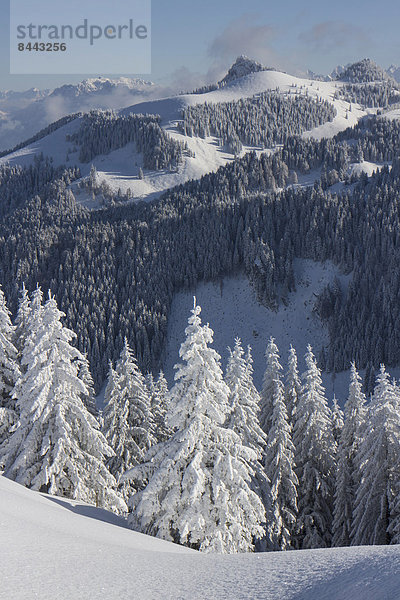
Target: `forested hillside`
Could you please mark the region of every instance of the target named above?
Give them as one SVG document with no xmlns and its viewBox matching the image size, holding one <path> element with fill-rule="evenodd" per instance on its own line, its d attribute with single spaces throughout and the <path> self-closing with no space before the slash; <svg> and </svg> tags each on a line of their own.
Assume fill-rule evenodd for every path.
<svg viewBox="0 0 400 600">
<path fill-rule="evenodd" d="M 394 267 L 398 260 L 400 123 L 374 114 L 361 119 L 358 124 L 327 139 L 304 138 L 301 134 L 336 115 L 332 104 L 297 94 L 294 87 L 291 93 L 280 94 L 278 90 L 238 100 L 213 104 L 201 104 L 186 108 L 177 127 L 190 136 L 216 135 L 238 153 L 243 143 L 270 147 L 266 153 L 251 152 L 202 177 L 167 191 L 160 199 L 145 203 L 130 204 L 108 189 L 109 207 L 91 212 L 76 203 L 70 184 L 82 177 L 78 168 L 55 167 L 51 159 L 39 155 L 30 167 L 4 165 L 0 172 L 1 213 L 9 217 L 0 224 L 0 278 L 12 307 L 16 307 L 19 289 L 23 283 L 32 290 L 38 282 L 45 290 L 50 287 L 67 314 L 67 322 L 77 333 L 77 344 L 89 357 L 97 389 L 104 382 L 110 358 L 115 361 L 127 336 L 144 371 L 158 371 L 164 348 L 171 301 L 177 290 L 193 288 L 199 281 L 215 280 L 225 275 L 245 271 L 261 303 L 274 310 L 295 287 L 293 261 L 295 257 L 319 261 L 330 260 L 353 279 L 347 291 L 334 284 L 315 299 L 315 309 L 329 329 L 330 343 L 318 356 L 322 367 L 332 372 L 349 368 L 351 359 L 372 374 L 382 361 L 389 366 L 399 365 L 400 332 L 397 325 L 399 281 Z M 81 164 L 133 142 L 143 157 L 145 168 L 175 170 L 188 150 L 183 142 L 166 133 L 158 116 L 93 111 L 81 119 L 79 128 L 70 134 L 70 141 L 79 151 Z M 351 84 L 336 88 L 342 94 L 363 93 L 364 102 L 390 102 L 389 90 L 396 91 L 393 83 L 385 79 L 382 84 Z M 362 171 L 363 160 L 381 167 L 370 179 Z M 355 66 L 354 73 L 364 72 L 369 65 Z M 304 176 L 314 184 L 301 185 Z"/>
<path fill-rule="evenodd" d="M 137 115 L 119 116 L 111 112 L 101 111 L 91 111 L 84 119 L 78 131 L 67 139 L 80 147 L 79 160 L 86 163 L 101 154 L 107 154 L 113 150 L 124 147 L 130 142 L 135 142 L 137 152 L 143 153 L 143 166 L 148 169 L 176 168 L 182 158 L 182 152 L 188 149 L 181 143 L 175 141 L 166 134 L 160 126 L 160 117 L 156 115 Z"/>
<path fill-rule="evenodd" d="M 338 82 L 305 82 L 240 59 L 215 89 L 219 102 L 205 102 L 213 92 L 158 101 L 159 113 L 95 111 L 58 122 L 36 136 L 35 142 L 0 160 L 0 464 L 3 476 L 42 493 L 96 505 L 122 515 L 133 530 L 207 553 L 242 553 L 372 545 L 394 545 L 400 542 L 400 387 L 385 369 L 400 365 L 400 120 L 385 118 L 385 110 L 395 104 L 398 87 L 369 60 L 349 66 Z M 252 330 L 244 345 L 235 330 L 224 358 L 214 344 L 213 321 L 218 303 L 204 325 L 195 292 L 199 282 L 212 282 L 224 305 L 223 285 L 227 277 L 250 284 L 252 302 L 278 320 L 280 310 L 291 312 L 283 358 L 272 332 Z M 144 203 L 126 188 L 116 190 L 105 181 L 107 167 L 127 183 L 151 178 L 182 182 Z M 193 297 L 193 307 L 179 335 L 179 357 L 165 374 L 173 302 L 179 292 Z M 326 393 L 321 374 L 350 371 L 350 385 L 339 399 Z M 253 360 L 250 335 L 262 341 L 262 363 Z M 81 196 L 103 196 L 104 201 L 85 209 Z M 315 323 L 322 333 L 312 348 L 307 337 Z M 312 276 L 299 277 L 298 264 L 306 261 Z M 328 279 L 317 273 L 316 263 L 331 270 Z M 204 176 L 190 179 L 196 160 Z M 265 91 L 254 93 L 263 78 L 269 78 Z M 129 175 L 120 173 L 120 164 L 134 166 Z M 237 327 L 229 305 L 222 312 Z M 300 335 L 293 340 L 294 319 L 298 319 Z M 298 367 L 297 344 L 306 369 Z M 271 84 L 285 79 L 285 91 Z"/>
<path fill-rule="evenodd" d="M 290 98 L 284 98 L 275 92 L 268 92 L 249 99 L 227 103 L 195 105 L 184 110 L 178 127 L 185 135 L 202 137 L 215 136 L 234 154 L 240 153 L 243 144 L 250 146 L 261 146 L 267 148 L 283 143 L 291 136 L 300 134 L 333 119 L 336 113 L 332 105 L 325 101 L 317 102 L 301 95 Z"/>
<path fill-rule="evenodd" d="M 0 288 L 0 348 L 2 359 L 0 371 L 0 466 L 6 477 L 36 491 L 94 504 L 125 516 L 131 529 L 204 552 L 226 554 L 323 548 L 341 546 L 398 544 L 400 536 L 399 473 L 400 389 L 381 364 L 369 403 L 353 361 L 344 412 L 335 398 L 329 403 L 322 383 L 321 372 L 311 346 L 306 346 L 304 374 L 299 373 L 296 349 L 291 345 L 285 369 L 274 337 L 267 342 L 261 391 L 254 386 L 252 349 L 236 337 L 224 371 L 219 353 L 213 347 L 214 333 L 209 324 L 202 324 L 201 309 L 195 296 L 175 368 L 175 382 L 169 389 L 163 373 L 144 375 L 126 338 L 117 363 L 110 361 L 104 411 L 96 411 L 92 378 L 87 359 L 72 343 L 76 335 L 62 323 L 64 317 L 50 291 L 46 301 L 39 286 L 31 293 L 22 288 L 17 312 L 12 319 L 3 292 Z"/>
</svg>

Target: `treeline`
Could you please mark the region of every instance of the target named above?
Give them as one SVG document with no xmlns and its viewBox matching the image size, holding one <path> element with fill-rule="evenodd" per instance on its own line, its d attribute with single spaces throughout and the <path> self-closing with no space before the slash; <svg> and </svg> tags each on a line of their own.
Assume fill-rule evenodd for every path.
<svg viewBox="0 0 400 600">
<path fill-rule="evenodd" d="M 64 166 L 54 167 L 51 159 L 45 158 L 41 154 L 35 157 L 33 164 L 26 167 L 6 164 L 0 166 L 0 216 L 3 217 L 24 206 L 28 200 L 36 195 L 45 194 L 50 185 L 56 180 L 63 184 L 68 185 L 72 182 L 80 177 L 80 171 L 76 168 L 72 168 L 68 169 Z"/>
<path fill-rule="evenodd" d="M 276 341 L 271 337 L 266 350 L 266 366 L 260 394 L 254 386 L 251 347 L 244 351 L 238 338 L 230 351 L 226 372 L 222 373 L 220 355 L 212 348 L 213 330 L 200 322 L 201 308 L 194 303 L 180 350 L 180 363 L 176 365 L 175 383 L 169 391 L 162 372 L 157 379 L 142 374 L 126 339 L 117 364 L 110 364 L 104 414 L 96 414 L 92 379 L 86 358 L 71 343 L 75 334 L 62 324 L 63 315 L 50 293 L 44 305 L 39 287 L 30 297 L 23 287 L 14 326 L 0 290 L 0 346 L 2 361 L 0 368 L 0 464 L 6 476 L 32 489 L 92 503 L 125 514 L 132 529 L 202 551 L 227 553 L 400 543 L 399 469 L 400 451 L 400 389 L 381 366 L 371 400 L 367 404 L 361 381 L 353 362 L 348 396 L 343 412 L 335 401 L 329 406 L 315 357 L 309 345 L 305 358 L 306 370 L 300 378 L 295 348 L 291 347 L 284 375 Z"/>
<path fill-rule="evenodd" d="M 392 161 L 400 155 L 400 122 L 395 119 L 392 120 L 379 117 L 368 116 L 362 119 L 352 128 L 339 133 L 334 139 L 339 143 L 346 140 L 351 144 L 355 141 L 356 145 L 354 149 L 355 155 L 358 160 L 367 160 L 373 162 L 385 162 Z"/>
<path fill-rule="evenodd" d="M 182 113 L 182 120 L 177 125 L 184 135 L 203 137 L 216 136 L 221 140 L 221 144 L 234 154 L 240 153 L 242 145 L 259 146 L 270 148 L 278 144 L 283 144 L 291 136 L 298 135 L 333 119 L 336 114 L 334 107 L 326 101 L 317 102 L 305 96 L 285 97 L 276 92 L 265 92 L 251 98 L 223 103 L 206 103 L 187 107 Z"/>
<path fill-rule="evenodd" d="M 400 101 L 400 97 L 398 87 L 387 82 L 383 83 L 367 84 L 347 84 L 337 89 L 335 93 L 335 98 L 342 98 L 351 103 L 356 103 L 366 108 L 386 108 L 395 103 Z"/>
<path fill-rule="evenodd" d="M 196 181 L 191 181 L 168 192 L 158 201 L 108 209 L 91 213 L 76 205 L 65 181 L 53 182 L 0 225 L 0 262 L 2 282 L 14 311 L 17 304 L 18 288 L 24 280 L 31 289 L 38 283 L 54 290 L 57 301 L 65 307 L 68 325 L 77 332 L 79 349 L 88 354 L 97 390 L 105 379 L 109 360 L 116 360 L 126 336 L 143 371 L 157 372 L 162 362 L 170 305 L 174 294 L 181 289 L 193 289 L 199 281 L 216 279 L 243 269 L 252 283 L 261 302 L 273 309 L 295 288 L 293 257 L 306 258 L 320 261 L 331 260 L 354 278 L 349 290 L 328 291 L 322 316 L 329 325 L 330 343 L 318 357 L 328 370 L 339 371 L 348 368 L 353 358 L 361 368 L 367 367 L 372 376 L 367 378 L 370 387 L 374 371 L 382 361 L 391 366 L 399 364 L 400 338 L 398 312 L 399 281 L 397 276 L 399 216 L 398 203 L 399 170 L 396 159 L 391 170 L 387 167 L 370 179 L 363 176 L 351 186 L 344 185 L 338 194 L 329 193 L 329 183 L 346 177 L 347 166 L 356 159 L 382 157 L 392 162 L 399 148 L 400 132 L 398 123 L 374 118 L 329 140 L 316 141 L 292 138 L 272 156 L 249 154 Z M 308 172 L 314 168 L 322 168 L 323 178 L 307 189 L 296 187 L 296 172 Z"/>
<path fill-rule="evenodd" d="M 83 113 L 76 113 L 69 115 L 65 116 L 54 122 L 49 125 L 41 130 L 36 134 L 30 138 L 22 142 L 11 149 L 4 151 L 0 151 L 0 158 L 17 151 L 43 138 L 76 119 L 80 117 Z"/>
<path fill-rule="evenodd" d="M 367 58 L 352 64 L 345 68 L 345 69 L 342 73 L 338 75 L 337 80 L 353 83 L 358 83 L 385 82 L 390 81 L 395 84 L 395 80 L 390 77 L 383 68 L 370 59 Z"/>
<path fill-rule="evenodd" d="M 118 115 L 110 111 L 93 110 L 83 117 L 83 121 L 77 132 L 67 136 L 67 140 L 75 143 L 80 148 L 79 160 L 85 163 L 89 162 L 95 157 L 102 154 L 107 154 L 114 150 L 125 147 L 129 142 L 135 142 L 136 151 L 143 154 L 143 167 L 150 170 L 175 169 L 182 160 L 183 154 L 189 152 L 186 145 L 171 138 L 160 126 L 160 117 L 156 115 L 144 115 L 138 114 Z"/>
</svg>

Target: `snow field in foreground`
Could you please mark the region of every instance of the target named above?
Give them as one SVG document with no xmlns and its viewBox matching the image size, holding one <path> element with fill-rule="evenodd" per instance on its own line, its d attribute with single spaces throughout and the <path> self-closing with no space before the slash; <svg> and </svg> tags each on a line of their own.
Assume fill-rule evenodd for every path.
<svg viewBox="0 0 400 600">
<path fill-rule="evenodd" d="M 0 598 L 6 600 L 21 600 L 39 598 L 43 600 L 119 600 L 127 598 L 137 600 L 311 600 L 398 600 L 400 596 L 400 546 L 367 547 L 239 555 L 205 555 L 125 529 L 123 521 L 110 513 L 83 504 L 30 491 L 0 475 Z"/>
</svg>

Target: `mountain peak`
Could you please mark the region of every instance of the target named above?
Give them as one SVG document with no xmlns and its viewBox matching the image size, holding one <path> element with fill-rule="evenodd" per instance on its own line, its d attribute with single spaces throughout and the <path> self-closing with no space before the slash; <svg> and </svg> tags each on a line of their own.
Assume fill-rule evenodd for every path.
<svg viewBox="0 0 400 600">
<path fill-rule="evenodd" d="M 220 82 L 221 85 L 225 85 L 230 82 L 236 80 L 249 74 L 267 70 L 270 70 L 264 66 L 260 63 L 244 55 L 240 55 L 236 60 L 230 68 L 227 74 Z"/>
<path fill-rule="evenodd" d="M 102 76 L 98 77 L 86 79 L 76 84 L 67 84 L 55 89 L 51 95 L 56 96 L 78 97 L 85 95 L 96 93 L 107 93 L 123 89 L 129 91 L 142 91 L 155 84 L 148 82 L 142 79 L 131 79 L 126 77 L 122 77 L 115 79 L 109 79 Z"/>
<path fill-rule="evenodd" d="M 388 81 L 393 80 L 383 68 L 378 65 L 370 58 L 364 58 L 362 60 L 349 65 L 340 73 L 336 76 L 338 80 L 353 83 L 367 83 L 377 81 Z"/>
<path fill-rule="evenodd" d="M 394 79 L 398 82 L 400 82 L 400 67 L 397 65 L 392 64 L 387 70 L 388 75 Z"/>
</svg>

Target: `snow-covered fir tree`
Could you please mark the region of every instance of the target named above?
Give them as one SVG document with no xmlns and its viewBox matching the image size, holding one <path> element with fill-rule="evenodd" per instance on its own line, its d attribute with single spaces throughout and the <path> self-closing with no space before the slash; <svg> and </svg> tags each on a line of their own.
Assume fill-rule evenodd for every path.
<svg viewBox="0 0 400 600">
<path fill-rule="evenodd" d="M 155 433 L 155 427 L 150 402 L 150 395 L 145 383 L 145 378 L 139 369 L 135 358 L 126 338 L 115 369 L 110 365 L 109 377 L 105 395 L 105 402 L 103 431 L 116 455 L 110 459 L 109 468 L 121 485 L 125 498 L 131 496 L 140 484 L 136 482 L 122 482 L 121 477 L 125 471 L 143 462 L 147 451 L 156 442 Z"/>
<path fill-rule="evenodd" d="M 81 396 L 85 406 L 92 415 L 97 416 L 98 412 L 96 406 L 96 401 L 93 378 L 90 371 L 90 367 L 89 362 L 86 355 L 83 355 L 83 359 L 78 360 L 78 376 L 82 381 L 85 384 L 86 392 Z"/>
<path fill-rule="evenodd" d="M 31 296 L 31 301 L 24 288 L 21 293 L 19 307 L 16 319 L 16 343 L 18 348 L 20 367 L 23 374 L 27 367 L 22 362 L 22 357 L 24 352 L 27 339 L 42 325 L 43 301 L 43 293 L 40 287 L 37 285 Z"/>
<path fill-rule="evenodd" d="M 0 467 L 2 463 L 2 446 L 9 436 L 18 419 L 18 411 L 16 410 L 15 401 L 12 397 L 12 391 L 19 374 L 17 350 L 14 344 L 15 328 L 12 324 L 11 319 L 11 315 L 7 307 L 5 297 L 3 291 L 0 286 Z"/>
<path fill-rule="evenodd" d="M 229 405 L 229 389 L 223 379 L 219 355 L 210 346 L 214 335 L 208 325 L 202 326 L 200 316 L 201 308 L 195 304 L 186 330 L 186 339 L 180 349 L 179 355 L 183 362 L 176 366 L 175 383 L 169 395 L 170 406 L 167 415 L 167 424 L 177 430 L 171 439 L 154 447 L 148 454 L 148 463 L 134 470 L 140 470 L 149 481 L 145 489 L 132 498 L 133 515 L 130 520 L 132 526 L 146 533 L 207 552 L 214 551 L 228 553 L 252 551 L 255 539 L 263 536 L 264 508 L 260 499 L 250 488 L 251 478 L 255 473 L 249 464 L 258 458 L 254 450 L 243 445 L 239 435 L 224 426 L 231 409 Z"/>
<path fill-rule="evenodd" d="M 248 446 L 256 452 L 259 459 L 261 459 L 267 442 L 267 437 L 259 425 L 260 401 L 260 396 L 254 384 L 252 376 L 252 361 L 250 348 L 248 348 L 247 356 L 245 357 L 240 338 L 235 338 L 235 346 L 233 350 L 229 349 L 229 357 L 226 372 L 225 381 L 229 388 L 229 403 L 231 407 L 231 413 L 228 418 L 227 425 L 240 435 L 244 445 Z"/>
<path fill-rule="evenodd" d="M 335 395 L 332 402 L 333 405 L 331 410 L 332 414 L 332 427 L 334 438 L 338 445 L 340 439 L 342 430 L 344 425 L 344 414 L 342 410 L 339 405 L 339 404 L 337 399 Z"/>
<path fill-rule="evenodd" d="M 146 378 L 146 385 L 150 395 L 150 402 L 154 423 L 154 433 L 157 443 L 165 441 L 170 438 L 173 432 L 171 428 L 166 425 L 166 417 L 168 401 L 168 384 L 163 372 L 161 371 L 156 381 L 150 373 Z"/>
<path fill-rule="evenodd" d="M 12 324 L 11 319 L 11 314 L 7 307 L 4 293 L 0 286 L 0 406 L 9 406 L 11 398 L 10 397 L 18 374 L 17 357 L 17 351 L 13 342 L 14 338 L 15 328 Z"/>
<path fill-rule="evenodd" d="M 360 482 L 358 467 L 355 462 L 355 458 L 359 449 L 366 416 L 365 401 L 365 396 L 362 390 L 362 381 L 353 362 L 351 368 L 351 375 L 348 399 L 345 405 L 345 418 L 338 445 L 334 508 L 333 531 L 332 546 L 349 546 L 351 541 L 351 535 L 356 492 Z"/>
<path fill-rule="evenodd" d="M 369 408 L 367 424 L 363 438 L 356 457 L 357 464 L 360 471 L 360 482 L 356 492 L 353 515 L 353 528 L 351 536 L 351 545 L 374 545 L 394 543 L 398 538 L 398 527 L 400 516 L 398 512 L 398 483 L 400 479 L 400 414 L 399 389 L 389 380 L 389 376 L 382 364 L 377 380 L 377 384 Z"/>
<path fill-rule="evenodd" d="M 229 389 L 229 402 L 231 409 L 226 425 L 239 435 L 243 444 L 256 452 L 257 460 L 252 463 L 254 474 L 251 487 L 261 497 L 266 513 L 267 525 L 263 539 L 258 542 L 257 548 L 265 550 L 273 547 L 270 524 L 271 504 L 271 493 L 270 484 L 264 468 L 264 460 L 267 438 L 259 423 L 260 403 L 260 397 L 253 381 L 253 364 L 250 345 L 245 356 L 242 346 L 241 340 L 236 338 L 234 350 L 229 349 L 229 356 L 225 379 Z"/>
<path fill-rule="evenodd" d="M 285 401 L 285 391 L 281 376 L 282 368 L 280 364 L 278 350 L 272 338 L 267 352 L 270 366 L 270 380 L 274 382 L 270 388 L 271 392 L 270 401 L 272 405 L 272 412 L 267 439 L 267 447 L 264 459 L 265 471 L 271 483 L 272 508 L 271 513 L 271 533 L 275 550 L 286 550 L 292 547 L 297 513 L 297 496 L 298 480 L 296 475 L 294 458 L 295 450 L 292 439 L 292 428 L 290 424 Z"/>
<path fill-rule="evenodd" d="M 20 295 L 18 303 L 18 309 L 17 314 L 15 320 L 15 345 L 17 349 L 20 359 L 21 354 L 23 350 L 26 338 L 28 334 L 28 327 L 29 317 L 31 309 L 31 302 L 29 296 L 28 290 L 26 288 L 24 283 L 20 291 Z"/>
<path fill-rule="evenodd" d="M 295 419 L 294 436 L 296 473 L 299 481 L 298 496 L 298 515 L 295 547 L 300 549 L 330 547 L 331 542 L 332 517 L 335 473 L 336 442 L 333 437 L 331 415 L 325 396 L 320 373 L 310 345 L 305 356 L 307 369 L 302 378 L 302 390 L 297 407 Z"/>
<path fill-rule="evenodd" d="M 130 468 L 143 462 L 145 454 L 152 445 L 156 443 L 155 432 L 155 426 L 150 403 L 150 396 L 145 382 L 145 378 L 139 368 L 135 357 L 125 337 L 124 345 L 119 359 L 117 362 L 115 371 L 121 396 L 121 404 L 127 398 L 129 406 L 129 423 L 133 444 L 130 454 L 131 461 Z"/>
<path fill-rule="evenodd" d="M 70 344 L 75 337 L 74 333 L 62 325 L 61 319 L 65 315 L 58 309 L 55 299 L 50 295 L 44 307 L 40 307 L 38 303 L 41 295 L 37 289 L 35 296 L 37 319 L 26 339 L 22 355 L 23 371 L 16 384 L 14 392 L 20 414 L 18 427 L 6 443 L 4 459 L 6 476 L 28 487 L 55 495 L 77 499 L 103 506 L 116 511 L 123 511 L 126 507 L 124 502 L 115 491 L 116 481 L 104 465 L 105 458 L 112 455 L 112 450 L 99 430 L 99 425 L 83 404 L 82 395 L 87 393 L 85 385 L 78 377 L 78 361 L 83 360 L 83 355 Z"/>
<path fill-rule="evenodd" d="M 121 482 L 121 477 L 126 470 L 131 467 L 134 460 L 132 454 L 136 456 L 137 450 L 136 445 L 133 439 L 131 428 L 129 422 L 129 396 L 121 390 L 118 375 L 111 363 L 105 392 L 102 431 L 114 452 L 114 456 L 110 457 L 107 462 L 107 466 L 117 481 L 126 502 L 135 491 L 133 486 L 128 482 Z"/>
<path fill-rule="evenodd" d="M 286 378 L 285 379 L 285 396 L 288 415 L 290 423 L 293 425 L 297 405 L 301 390 L 301 382 L 298 370 L 297 354 L 295 349 L 291 344 L 288 358 Z"/>
<path fill-rule="evenodd" d="M 260 421 L 263 431 L 268 435 L 270 429 L 272 424 L 272 416 L 274 408 L 274 398 L 280 393 L 282 386 L 281 375 L 282 367 L 280 363 L 279 351 L 274 339 L 271 337 L 268 344 L 265 355 L 267 364 L 263 379 L 261 395 L 261 408 Z"/>
</svg>

